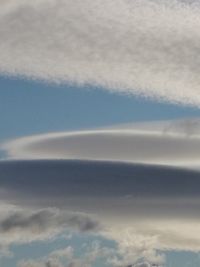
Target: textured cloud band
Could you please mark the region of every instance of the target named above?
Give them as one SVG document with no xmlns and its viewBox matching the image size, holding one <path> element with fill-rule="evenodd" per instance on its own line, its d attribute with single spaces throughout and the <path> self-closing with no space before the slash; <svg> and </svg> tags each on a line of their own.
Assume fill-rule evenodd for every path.
<svg viewBox="0 0 200 267">
<path fill-rule="evenodd" d="M 86 84 L 99 85 L 114 91 L 136 94 L 163 100 L 199 106 L 200 102 L 199 88 L 200 84 L 199 72 L 200 58 L 199 48 L 200 36 L 200 20 L 199 13 L 200 9 L 198 1 L 162 0 L 87 0 L 83 1 L 77 0 L 72 1 L 68 0 L 39 0 L 35 1 L 13 0 L 1 0 L 0 21 L 0 73 L 58 82 L 74 82 L 81 85 Z"/>
</svg>

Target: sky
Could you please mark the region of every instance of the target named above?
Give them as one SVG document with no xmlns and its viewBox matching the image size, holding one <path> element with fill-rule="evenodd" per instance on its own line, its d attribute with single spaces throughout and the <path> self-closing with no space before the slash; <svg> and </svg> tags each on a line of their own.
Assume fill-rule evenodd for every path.
<svg viewBox="0 0 200 267">
<path fill-rule="evenodd" d="M 200 115 L 199 72 L 200 56 L 199 49 L 200 4 L 198 0 L 82 0 L 37 0 L 33 2 L 22 0 L 0 0 L 0 186 L 0 266 L 7 267 L 195 267 L 200 265 L 199 209 L 200 205 L 199 179 L 200 175 Z"/>
</svg>

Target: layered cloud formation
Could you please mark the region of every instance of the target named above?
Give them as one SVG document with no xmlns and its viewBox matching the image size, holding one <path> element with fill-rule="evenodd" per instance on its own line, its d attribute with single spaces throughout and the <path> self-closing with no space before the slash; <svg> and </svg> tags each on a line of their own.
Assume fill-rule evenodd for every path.
<svg viewBox="0 0 200 267">
<path fill-rule="evenodd" d="M 72 1 L 68 0 L 38 0 L 34 1 L 14 0 L 1 0 L 0 21 L 0 73 L 58 82 L 74 82 L 81 85 L 88 84 L 102 86 L 113 91 L 137 94 L 163 100 L 200 106 L 199 88 L 200 84 L 199 72 L 200 58 L 199 47 L 200 35 L 199 31 L 200 23 L 199 13 L 200 9 L 198 1 L 165 0 L 136 0 L 132 1 L 124 0 L 88 0 L 84 1 L 76 0 Z"/>
<path fill-rule="evenodd" d="M 116 248 L 110 251 L 108 247 L 103 251 L 107 251 L 105 258 L 110 261 L 110 266 L 125 266 L 132 263 L 136 263 L 141 258 L 151 263 L 163 263 L 164 257 L 157 252 L 169 250 L 198 252 L 200 248 L 200 240 L 197 234 L 199 230 L 200 180 L 200 173 L 183 169 L 164 167 L 90 161 L 59 161 L 17 161 L 13 162 L 5 161 L 0 163 L 0 201 L 11 205 L 15 204 L 14 208 L 1 208 L 0 231 L 1 235 L 0 244 L 9 245 L 15 243 L 24 243 L 36 240 L 46 240 L 56 235 L 65 229 L 98 235 L 116 243 Z M 45 267 L 46 258 L 40 264 Z M 31 266 L 24 262 L 24 266 Z M 57 208 L 48 208 L 52 206 Z"/>
<path fill-rule="evenodd" d="M 141 123 L 130 125 L 120 126 L 107 129 L 103 129 L 86 131 L 69 132 L 46 134 L 35 136 L 26 137 L 9 142 L 3 146 L 10 158 L 33 159 L 70 159 L 118 161 L 158 165 L 183 166 L 194 167 L 199 166 L 200 160 L 200 124 L 198 119 L 192 120 L 169 121 L 163 122 Z"/>
<path fill-rule="evenodd" d="M 198 252 L 200 248 L 200 239 L 196 233 L 199 229 L 200 181 L 200 172 L 196 169 L 200 162 L 200 126 L 199 119 L 188 119 L 176 121 L 166 121 L 130 124 L 101 129 L 74 132 L 50 133 L 36 136 L 24 137 L 7 143 L 2 146 L 6 151 L 10 159 L 19 159 L 16 161 L 1 161 L 0 166 L 0 201 L 12 205 L 16 205 L 25 211 L 20 211 L 0 220 L 0 233 L 9 237 L 10 233 L 18 233 L 18 236 L 25 236 L 25 242 L 33 230 L 39 231 L 39 235 L 34 234 L 35 238 L 48 238 L 50 233 L 59 233 L 65 227 L 74 231 L 85 232 L 97 234 L 106 239 L 114 241 L 117 247 L 113 250 L 107 248 L 100 248 L 98 255 L 104 255 L 104 261 L 113 266 L 125 266 L 136 263 L 140 259 L 147 261 L 146 266 L 150 263 L 162 264 L 165 258 L 157 252 L 169 250 Z M 19 266 L 48 266 L 47 262 L 54 264 L 56 259 L 50 256 L 39 261 L 22 261 Z M 73 258 L 71 262 L 72 266 L 81 266 L 79 259 Z M 32 211 L 26 211 L 27 207 L 37 209 Z M 56 264 L 63 267 L 62 262 Z M 18 161 L 25 158 L 27 161 Z M 57 209 L 48 209 L 53 206 Z"/>
</svg>

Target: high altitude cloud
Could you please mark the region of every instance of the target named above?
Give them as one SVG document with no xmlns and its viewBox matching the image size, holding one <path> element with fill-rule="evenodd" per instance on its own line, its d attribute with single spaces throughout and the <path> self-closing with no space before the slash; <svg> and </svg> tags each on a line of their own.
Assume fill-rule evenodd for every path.
<svg viewBox="0 0 200 267">
<path fill-rule="evenodd" d="M 102 129 L 86 131 L 51 133 L 21 138 L 7 143 L 1 146 L 7 151 L 8 157 L 18 159 L 72 159 L 114 161 L 118 161 L 161 165 L 186 166 L 190 167 L 199 166 L 200 160 L 200 120 L 184 120 L 176 121 L 156 122 L 136 124 L 115 127 L 108 129 Z"/>
<path fill-rule="evenodd" d="M 2 74 L 18 75 L 36 79 L 59 82 L 74 82 L 78 84 L 94 84 L 108 88 L 113 91 L 138 94 L 153 98 L 199 106 L 200 102 L 199 88 L 200 84 L 199 70 L 200 60 L 199 46 L 200 38 L 200 19 L 199 15 L 200 7 L 198 1 L 165 0 L 87 0 L 83 1 L 77 0 L 38 0 L 34 1 L 16 0 L 0 0 L 0 70 Z"/>
</svg>

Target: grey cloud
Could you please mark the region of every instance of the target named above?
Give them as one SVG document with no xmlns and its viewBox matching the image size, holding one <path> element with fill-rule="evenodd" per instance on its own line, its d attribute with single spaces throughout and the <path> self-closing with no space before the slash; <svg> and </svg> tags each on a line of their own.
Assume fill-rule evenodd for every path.
<svg viewBox="0 0 200 267">
<path fill-rule="evenodd" d="M 147 262 L 142 262 L 144 263 L 139 263 L 132 266 L 135 267 L 149 267 L 156 266 L 154 267 L 158 266 L 157 267 L 159 266 L 155 264 L 151 264 Z"/>
<path fill-rule="evenodd" d="M 57 263 L 53 262 L 53 263 L 50 261 L 48 261 L 45 265 L 45 267 L 62 267 L 61 263 Z"/>
<path fill-rule="evenodd" d="M 178 132 L 184 134 L 189 137 L 191 137 L 199 134 L 200 132 L 200 122 L 199 118 L 193 118 L 195 119 L 190 118 L 188 119 L 183 119 L 176 122 L 170 122 L 164 127 L 163 131 L 166 133 Z"/>
<path fill-rule="evenodd" d="M 72 216 L 69 220 L 69 225 L 74 226 L 78 226 L 78 229 L 82 232 L 86 232 L 99 230 L 100 228 L 100 226 L 97 220 L 96 222 L 95 220 L 90 218 L 88 215 L 88 217 L 73 215 L 75 216 Z"/>
<path fill-rule="evenodd" d="M 142 244 L 140 235 L 154 240 L 153 236 L 160 236 L 159 240 L 153 245 L 170 248 L 175 246 L 176 248 L 197 250 L 200 246 L 200 241 L 191 232 L 189 221 L 199 221 L 199 207 L 200 203 L 199 196 L 199 172 L 188 171 L 183 169 L 178 169 L 138 165 L 102 162 L 58 161 L 25 161 L 7 162 L 0 162 L 0 200 L 23 207 L 38 207 L 41 211 L 29 213 L 12 213 L 5 217 L 1 217 L 0 224 L 0 234 L 9 242 L 13 242 L 13 233 L 17 235 L 16 242 L 27 242 L 27 240 L 47 239 L 65 228 L 74 231 L 81 231 L 85 233 L 98 233 L 111 240 L 115 240 L 119 244 L 129 244 L 127 250 L 132 261 L 144 250 L 138 249 Z M 184 221 L 189 219 L 186 232 L 184 226 L 180 226 L 177 235 L 173 226 L 177 223 L 171 223 L 167 220 Z M 137 230 L 139 236 L 138 241 L 134 231 L 127 236 L 126 229 L 128 224 L 132 228 Z M 46 210 L 50 205 L 61 209 L 59 213 L 55 210 Z M 135 242 L 130 244 L 125 241 L 132 235 Z M 163 228 L 170 226 L 169 232 L 163 231 Z M 149 251 L 148 245 L 144 252 Z M 150 249 L 153 243 L 149 243 Z"/>
<path fill-rule="evenodd" d="M 152 265 L 150 263 L 146 262 L 142 263 L 138 263 L 133 265 L 126 266 L 129 267 L 151 267 Z"/>
<path fill-rule="evenodd" d="M 198 30 L 200 25 L 199 12 L 199 1 L 172 0 L 168 1 L 148 0 L 136 0 L 132 1 L 122 0 L 89 0 L 82 2 L 78 0 L 63 0 L 59 1 L 53 0 L 38 0 L 33 2 L 21 0 L 1 1 L 0 22 L 0 37 L 1 41 L 0 50 L 0 73 L 50 81 L 61 82 L 74 82 L 79 85 L 88 84 L 93 84 L 105 87 L 112 91 L 143 95 L 156 99 L 195 105 L 199 106 L 200 101 L 199 92 L 200 81 L 198 72 L 200 63 L 199 50 L 200 35 Z"/>
<path fill-rule="evenodd" d="M 10 212 L 0 211 L 0 244 L 9 245 L 15 243 L 24 243 L 36 240 L 45 240 L 60 233 L 66 228 L 73 232 L 77 230 L 89 234 L 97 234 L 106 239 L 114 241 L 116 245 L 116 250 L 107 252 L 102 249 L 92 250 L 84 262 L 92 266 L 93 259 L 99 255 L 104 255 L 110 265 L 119 267 L 137 262 L 140 258 L 158 264 L 164 263 L 164 257 L 156 251 L 175 250 L 198 252 L 200 248 L 200 239 L 196 233 L 199 229 L 200 183 L 200 171 L 177 167 L 159 165 L 137 164 L 117 161 L 79 160 L 19 160 L 15 161 L 0 161 L 0 203 L 4 202 L 21 207 L 21 211 L 14 209 Z M 138 133 L 148 132 L 159 134 L 161 139 L 163 134 L 166 138 L 183 138 L 191 146 L 191 141 L 198 145 L 199 131 L 198 122 L 189 124 L 189 128 L 195 128 L 188 138 L 188 123 L 181 123 L 166 122 L 169 126 L 167 133 L 162 133 L 166 123 L 156 123 L 140 125 L 137 129 Z M 41 145 L 41 136 L 28 139 L 17 140 L 17 151 L 32 150 L 35 145 Z M 21 262 L 26 267 L 46 267 L 46 264 L 63 264 L 53 254 L 46 258 L 39 261 Z M 71 257 L 68 264 L 82 267 L 83 261 Z M 65 138 L 66 133 L 56 134 L 62 141 L 62 134 Z M 43 143 L 42 149 L 49 149 L 49 141 L 45 147 Z M 105 146 L 102 150 L 102 155 L 106 155 Z M 53 147 L 52 151 L 57 148 L 57 143 Z M 87 140 L 92 140 L 90 134 Z M 78 136 L 73 133 L 73 138 Z M 165 153 L 164 149 L 160 153 Z M 57 207 L 52 209 L 47 207 Z"/>
<path fill-rule="evenodd" d="M 200 172 L 185 169 L 120 163 L 89 161 L 5 161 L 0 162 L 0 200 L 11 204 L 15 204 L 25 208 L 30 207 L 38 207 L 40 211 L 34 212 L 9 214 L 0 219 L 0 233 L 9 243 L 13 232 L 18 235 L 17 240 L 20 241 L 25 230 L 31 240 L 38 238 L 48 238 L 54 229 L 67 227 L 72 230 L 77 230 L 89 233 L 98 233 L 110 240 L 115 240 L 124 254 L 128 255 L 132 263 L 141 254 L 146 258 L 152 257 L 157 259 L 153 249 L 176 249 L 197 251 L 200 247 L 200 241 L 196 233 L 199 223 L 200 187 L 199 183 Z M 60 212 L 46 210 L 50 205 L 59 208 Z M 24 234 L 26 242 L 28 237 Z M 42 233 L 44 227 L 46 232 Z"/>
<path fill-rule="evenodd" d="M 196 197 L 200 194 L 199 183 L 200 172 L 188 169 L 165 166 L 158 166 L 139 164 L 134 164 L 115 162 L 93 161 L 65 160 L 36 160 L 32 161 L 0 161 L 0 187 L 1 185 L 0 196 L 1 199 L 6 199 L 6 194 L 10 191 L 10 197 L 16 198 L 21 196 L 31 200 L 35 198 L 37 204 L 37 196 L 42 198 L 49 197 L 53 200 L 59 199 L 62 200 L 80 196 L 82 198 L 90 196 L 104 199 L 115 197 L 129 201 L 134 197 L 163 197 L 163 201 L 165 197 Z"/>
<path fill-rule="evenodd" d="M 1 257 L 10 257 L 11 253 L 9 249 L 12 244 L 24 244 L 36 241 L 46 241 L 56 237 L 58 235 L 60 235 L 64 232 L 68 231 L 73 234 L 74 233 L 96 234 L 103 228 L 99 221 L 96 220 L 93 215 L 77 212 L 78 211 L 61 210 L 57 208 L 42 208 L 15 206 L 8 204 L 4 207 L 1 200 L 0 207 L 0 247 Z M 52 258 L 56 260 L 62 257 L 66 258 L 71 256 L 74 251 L 67 249 L 56 251 L 50 255 L 52 260 Z"/>
<path fill-rule="evenodd" d="M 161 265 L 156 264 L 152 263 L 152 264 L 148 262 L 142 262 L 140 263 L 132 264 L 125 267 L 161 267 Z"/>
<path fill-rule="evenodd" d="M 23 211 L 14 212 L 10 214 L 5 218 L 0 220 L 0 232 L 3 234 L 21 230 L 24 231 L 28 230 L 34 233 L 42 233 L 48 231 L 48 229 L 60 228 L 63 229 L 68 227 L 72 229 L 78 230 L 82 232 L 97 231 L 100 227 L 99 223 L 93 219 L 88 216 L 89 215 L 74 213 L 76 214 L 70 213 L 61 212 L 58 210 L 51 209 L 42 210 L 33 212 Z"/>
<path fill-rule="evenodd" d="M 11 232 L 12 230 L 19 229 L 30 229 L 34 228 L 38 229 L 39 232 L 44 231 L 47 227 L 53 216 L 52 212 L 51 212 L 47 210 L 43 210 L 32 214 L 26 215 L 22 213 L 24 212 L 16 212 L 13 214 L 12 214 L 3 220 L 1 221 L 0 226 L 1 231 L 5 233 L 6 232 Z"/>
<path fill-rule="evenodd" d="M 95 235 L 103 230 L 102 224 L 96 219 L 94 215 L 64 209 L 52 208 L 49 207 L 41 209 L 29 206 L 30 207 L 15 206 L 8 204 L 3 204 L 1 200 L 0 205 L 0 257 L 9 257 L 13 256 L 11 249 L 10 251 L 12 245 L 26 244 L 37 241 L 38 242 L 43 242 L 55 239 L 67 232 L 71 234 L 82 233 L 82 234 Z M 21 262 L 19 266 L 35 266 L 39 267 L 48 266 L 62 266 L 60 259 L 72 261 L 73 257 L 73 250 L 70 246 L 50 253 L 48 258 L 41 262 L 35 261 Z"/>
</svg>

